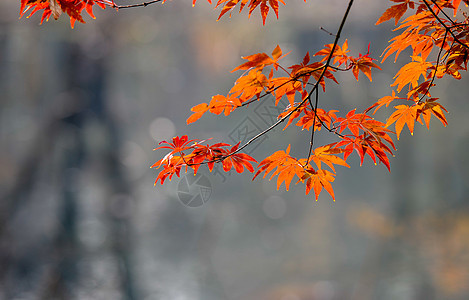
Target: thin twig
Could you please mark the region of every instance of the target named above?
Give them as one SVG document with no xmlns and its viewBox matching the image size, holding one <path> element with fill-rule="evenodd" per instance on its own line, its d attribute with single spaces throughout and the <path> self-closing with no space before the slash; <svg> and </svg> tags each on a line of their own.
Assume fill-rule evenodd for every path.
<svg viewBox="0 0 469 300">
<path fill-rule="evenodd" d="M 456 24 L 446 13 L 435 1 L 436 0 L 431 0 L 434 5 L 442 12 L 445 16 L 453 25 L 454 27 Z"/>
<path fill-rule="evenodd" d="M 145 2 L 137 4 L 123 5 L 118 5 L 114 3 L 112 4 L 111 7 L 119 10 L 119 9 L 123 9 L 141 7 L 145 7 L 152 4 L 160 2 L 164 2 L 164 0 L 153 0 L 151 1 Z"/>
<path fill-rule="evenodd" d="M 314 142 L 315 130 L 317 114 L 318 101 L 319 97 L 319 89 L 316 89 L 315 100 L 314 113 L 312 130 L 311 134 L 310 145 L 308 153 L 308 156 L 304 166 L 305 167 L 308 165 L 312 150 Z M 310 99 L 310 103 L 311 105 L 311 101 Z"/>
<path fill-rule="evenodd" d="M 336 36 L 335 35 L 327 30 L 321 26 L 320 29 L 321 30 L 332 36 Z"/>
<path fill-rule="evenodd" d="M 464 43 L 458 39 L 452 31 L 451 28 L 446 25 L 441 18 L 437 16 L 437 15 L 431 7 L 427 0 L 422 0 L 429 10 L 442 26 L 450 33 L 457 43 L 458 43 L 467 49 L 469 49 L 469 46 Z"/>
<path fill-rule="evenodd" d="M 268 95 L 273 95 L 273 91 L 274 92 L 281 87 L 289 83 L 296 81 L 300 81 L 299 78 L 305 76 L 310 75 L 314 72 L 322 69 L 325 66 L 321 66 L 321 67 L 316 68 L 307 72 L 305 72 L 294 77 L 293 77 L 289 80 L 283 83 L 271 90 L 265 90 L 265 94 L 258 97 L 245 102 L 242 105 L 241 103 L 241 107 L 244 106 L 246 106 L 252 103 L 253 102 L 257 101 L 264 97 Z"/>
<path fill-rule="evenodd" d="M 446 30 L 445 32 L 441 46 L 437 56 L 435 70 L 433 74 L 432 79 L 429 85 L 426 90 L 426 91 L 421 97 L 418 102 L 418 103 L 422 103 L 421 102 L 425 96 L 429 93 L 430 88 L 431 88 L 433 83 L 435 79 L 439 64 L 441 54 L 444 48 L 444 45 L 446 41 L 447 34 L 449 30 Z"/>
</svg>

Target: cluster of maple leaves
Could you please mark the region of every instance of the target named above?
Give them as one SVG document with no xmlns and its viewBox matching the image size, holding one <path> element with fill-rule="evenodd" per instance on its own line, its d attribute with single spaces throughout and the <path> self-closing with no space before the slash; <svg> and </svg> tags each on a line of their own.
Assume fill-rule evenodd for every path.
<svg viewBox="0 0 469 300">
<path fill-rule="evenodd" d="M 95 18 L 92 9 L 95 4 L 104 9 L 108 5 L 113 6 L 115 2 L 106 0 L 21 0 L 20 13 L 21 18 L 26 12 L 31 11 L 28 18 L 39 10 L 43 10 L 41 21 L 41 24 L 44 20 L 48 21 L 51 15 L 57 20 L 63 12 L 69 15 L 72 29 L 77 20 L 80 22 L 85 23 L 85 22 L 82 16 L 82 11 L 86 10 L 89 15 L 93 18 Z"/>
<path fill-rule="evenodd" d="M 469 38 L 468 17 L 462 13 L 463 21 L 452 20 L 444 10 L 452 10 L 454 17 L 459 13 L 460 0 L 442 1 L 425 1 L 391 0 L 397 3 L 386 10 L 376 24 L 394 19 L 397 25 L 408 9 L 413 10 L 413 14 L 406 18 L 396 30 L 404 30 L 393 39 L 383 54 L 383 61 L 394 54 L 396 60 L 404 49 L 412 48 L 411 61 L 403 66 L 397 73 L 392 84 L 394 88 L 391 95 L 383 97 L 361 113 L 354 110 L 347 112 L 341 117 L 338 110 L 325 110 L 318 107 L 318 102 L 314 103 L 313 95 L 318 93 L 318 85 L 325 91 L 327 80 L 338 83 L 334 73 L 350 71 L 358 81 L 360 71 L 372 82 L 372 68 L 380 69 L 368 53 L 355 57 L 350 55 L 347 40 L 341 45 L 329 44 L 312 56 L 307 52 L 301 63 L 286 67 L 281 66 L 279 62 L 284 56 L 278 45 L 271 54 L 260 53 L 244 57 L 246 61 L 232 71 L 244 71 L 227 94 L 213 96 L 210 102 L 197 105 L 191 109 L 193 113 L 187 120 L 188 124 L 196 121 L 208 112 L 227 116 L 235 110 L 256 101 L 274 101 L 276 106 L 284 96 L 290 104 L 278 117 L 278 121 L 257 136 L 285 121 L 285 129 L 292 124 L 312 132 L 311 147 L 313 143 L 314 132 L 323 128 L 337 137 L 337 142 L 310 149 L 305 159 L 290 156 L 290 144 L 285 151 L 279 150 L 261 161 L 258 165 L 253 180 L 262 173 L 266 176 L 271 172 L 270 179 L 277 177 L 277 189 L 284 182 L 287 190 L 295 177 L 306 185 L 306 194 L 313 190 L 317 199 L 323 188 L 335 199 L 332 183 L 336 174 L 335 165 L 349 167 L 346 161 L 353 152 L 357 153 L 362 163 L 367 155 L 376 163 L 382 163 L 390 170 L 389 156 L 395 148 L 391 135 L 396 133 L 398 140 L 405 124 L 413 135 L 415 121 L 429 126 L 432 114 L 446 126 L 445 109 L 430 93 L 430 88 L 435 85 L 435 80 L 447 75 L 457 79 L 461 78 L 460 70 L 467 70 Z M 231 169 L 232 157 L 236 157 L 237 172 L 243 172 L 243 164 L 249 171 L 254 172 L 250 162 L 256 161 L 245 153 L 241 158 L 239 143 L 228 152 L 208 150 L 219 148 L 218 144 L 204 148 L 206 156 L 200 157 L 200 143 L 195 143 L 183 149 L 191 152 L 186 157 L 173 147 L 169 155 L 155 163 L 152 167 L 163 168 L 156 179 L 162 183 L 166 177 L 179 172 L 180 167 L 193 168 L 195 173 L 200 164 L 208 163 L 211 171 L 214 162 L 222 162 L 225 170 Z M 385 123 L 371 117 L 383 106 L 387 107 L 392 103 L 396 103 L 395 110 Z M 266 95 L 272 95 L 274 100 L 266 100 Z M 177 137 L 173 141 L 174 145 L 181 138 Z M 388 128 L 394 124 L 395 132 Z M 428 59 L 431 53 L 437 58 Z M 198 161 L 190 160 L 195 155 Z M 225 168 L 225 159 L 230 161 Z M 177 153 L 182 155 L 174 158 Z"/>
<path fill-rule="evenodd" d="M 246 106 L 255 101 L 273 101 L 276 106 L 282 98 L 288 99 L 289 105 L 278 117 L 277 121 L 243 145 L 237 144 L 233 146 L 225 143 L 208 144 L 204 141 L 190 140 L 186 135 L 172 138 L 172 142 L 163 141 L 158 149 L 170 149 L 168 153 L 151 167 L 161 169 L 154 184 L 170 179 L 175 173 L 178 177 L 182 169 L 196 173 L 202 164 L 207 164 L 210 172 L 216 163 L 221 163 L 225 172 L 234 168 L 239 174 L 246 170 L 254 173 L 256 160 L 241 151 L 253 141 L 285 121 L 285 128 L 293 125 L 311 132 L 309 150 L 305 159 L 290 156 L 290 144 L 286 150 L 277 151 L 259 162 L 253 180 L 263 172 L 264 179 L 271 172 L 270 179 L 277 177 L 277 189 L 284 182 L 287 190 L 295 177 L 306 185 L 306 194 L 313 190 L 317 199 L 323 188 L 335 199 L 332 183 L 336 174 L 335 165 L 349 167 L 346 161 L 353 152 L 357 153 L 362 163 L 367 155 L 375 164 L 382 163 L 390 170 L 389 156 L 395 148 L 390 134 L 396 134 L 398 140 L 405 124 L 412 135 L 416 121 L 429 127 L 431 116 L 435 117 L 446 127 L 445 108 L 429 93 L 437 79 L 447 76 L 460 79 L 462 70 L 466 71 L 469 57 L 469 19 L 461 3 L 469 4 L 469 0 L 390 0 L 395 3 L 384 12 L 376 24 L 394 19 L 398 33 L 383 52 L 383 61 L 393 54 L 396 60 L 405 49 L 410 48 L 412 52 L 411 60 L 397 72 L 391 85 L 394 89 L 390 95 L 383 97 L 362 112 L 354 110 L 344 113 L 341 117 L 339 110 L 326 110 L 319 108 L 319 89 L 326 90 L 326 85 L 332 81 L 338 84 L 335 73 L 350 71 L 358 81 L 360 71 L 372 82 L 371 69 L 381 69 L 370 56 L 369 50 L 365 55 L 351 56 L 347 40 L 340 46 L 338 42 L 342 28 L 353 0 L 349 0 L 349 5 L 333 44 L 329 44 L 312 56 L 307 52 L 301 63 L 286 67 L 280 65 L 280 60 L 285 56 L 278 45 L 270 54 L 260 53 L 244 57 L 245 62 L 232 71 L 244 71 L 226 95 L 216 95 L 207 103 L 202 103 L 191 108 L 192 114 L 187 120 L 188 124 L 195 122 L 206 113 L 230 115 L 234 110 Z M 85 8 L 92 17 L 92 5 L 119 7 L 113 1 L 83 0 L 21 0 L 21 16 L 32 7 L 32 13 L 44 8 L 42 20 L 48 19 L 51 14 L 58 18 L 60 9 L 68 14 L 73 24 L 76 19 L 82 22 L 81 11 Z M 250 14 L 259 6 L 264 25 L 270 9 L 278 16 L 278 0 L 219 0 L 216 6 L 222 7 L 219 18 L 231 11 L 239 4 L 240 12 L 247 6 Z M 337 142 L 314 147 L 314 134 L 323 128 L 337 137 Z M 392 103 L 395 109 L 385 123 L 371 117 L 382 107 L 387 107 Z M 401 21 L 402 16 L 409 11 L 411 15 Z M 394 124 L 395 132 L 388 128 Z"/>
<path fill-rule="evenodd" d="M 43 14 L 41 20 L 41 25 L 44 20 L 48 21 L 51 15 L 57 20 L 63 12 L 69 15 L 72 29 L 77 20 L 82 23 L 85 23 L 81 11 L 86 10 L 89 15 L 94 19 L 95 17 L 93 13 L 92 8 L 95 4 L 104 9 L 108 6 L 118 9 L 138 7 L 160 2 L 163 4 L 168 0 L 152 0 L 138 4 L 122 5 L 118 5 L 112 0 L 21 0 L 20 17 L 22 17 L 26 12 L 30 11 L 28 18 L 38 11 L 43 10 Z M 278 19 L 278 14 L 279 2 L 285 5 L 284 0 L 251 0 L 248 4 L 248 0 L 219 0 L 214 8 L 222 7 L 218 20 L 227 13 L 232 11 L 237 4 L 240 4 L 240 13 L 245 7 L 249 7 L 249 18 L 254 10 L 259 6 L 264 25 L 270 9 L 273 9 Z M 193 0 L 192 5 L 194 6 L 197 0 Z M 207 1 L 212 4 L 211 0 Z"/>
</svg>

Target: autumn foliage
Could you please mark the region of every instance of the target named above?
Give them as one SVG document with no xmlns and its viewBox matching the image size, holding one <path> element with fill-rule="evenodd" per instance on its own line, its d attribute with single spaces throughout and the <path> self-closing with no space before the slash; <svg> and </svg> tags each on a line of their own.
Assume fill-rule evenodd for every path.
<svg viewBox="0 0 469 300">
<path fill-rule="evenodd" d="M 411 49 L 410 61 L 401 67 L 394 77 L 392 95 L 384 95 L 363 111 L 341 111 L 337 108 L 327 111 L 320 107 L 319 95 L 339 83 L 336 76 L 336 72 L 350 72 L 357 81 L 366 77 L 371 82 L 373 73 L 381 69 L 378 61 L 371 57 L 370 45 L 366 54 L 355 54 L 349 49 L 347 39 L 339 43 L 342 30 L 354 0 L 350 0 L 335 35 L 334 41 L 321 48 L 313 54 L 308 52 L 299 63 L 289 66 L 282 65 L 282 60 L 287 54 L 278 46 L 269 53 L 258 53 L 244 57 L 244 62 L 231 72 L 242 72 L 227 94 L 213 96 L 208 102 L 194 106 L 186 123 L 191 124 L 207 113 L 228 116 L 235 110 L 257 101 L 272 101 L 277 106 L 282 98 L 288 100 L 289 106 L 278 115 L 277 121 L 243 145 L 220 143 L 209 145 L 207 141 L 191 140 L 186 136 L 174 137 L 172 141 L 163 141 L 158 149 L 169 149 L 168 153 L 151 167 L 160 169 L 155 184 L 180 175 L 181 170 L 196 172 L 203 163 L 212 171 L 215 163 L 221 163 L 225 172 L 235 169 L 239 174 L 246 170 L 255 174 L 253 180 L 262 174 L 264 178 L 269 174 L 269 179 L 276 178 L 278 189 L 283 182 L 288 191 L 291 183 L 305 183 L 306 195 L 313 189 L 316 201 L 323 188 L 335 199 L 332 183 L 336 175 L 336 166 L 349 167 L 347 160 L 354 152 L 359 157 L 362 164 L 367 156 L 376 164 L 381 163 L 390 171 L 390 158 L 396 148 L 393 139 L 394 133 L 398 140 L 405 126 L 413 134 L 416 121 L 429 128 L 432 117 L 446 126 L 445 109 L 438 98 L 430 94 L 438 79 L 447 76 L 458 80 L 462 78 L 461 71 L 466 71 L 469 54 L 469 18 L 465 11 L 469 0 L 391 0 L 392 4 L 377 20 L 376 24 L 394 20 L 396 35 L 382 54 L 382 61 L 392 57 L 396 63 L 404 50 Z M 282 123 L 287 127 L 296 126 L 298 130 L 309 130 L 312 138 L 304 144 L 309 150 L 303 158 L 290 155 L 290 145 L 257 162 L 254 158 L 241 151 L 255 140 Z M 30 8 L 34 12 L 43 10 L 43 21 L 53 15 L 56 19 L 62 11 L 69 15 L 73 24 L 77 20 L 84 23 L 81 13 L 84 8 L 92 16 L 92 6 L 96 4 L 101 7 L 108 5 L 117 9 L 125 7 L 116 5 L 113 1 L 73 0 L 21 0 L 21 16 Z M 259 9 L 264 24 L 269 13 L 273 11 L 278 19 L 279 4 L 286 5 L 282 0 L 243 1 L 237 0 L 220 0 L 214 5 L 221 8 L 219 18 L 230 13 L 238 7 L 240 12 L 247 8 L 249 16 L 255 9 Z M 336 141 L 326 145 L 315 145 L 314 135 L 321 130 L 336 137 Z M 386 121 L 375 120 L 373 116 L 377 111 L 388 107 L 392 109 Z"/>
</svg>

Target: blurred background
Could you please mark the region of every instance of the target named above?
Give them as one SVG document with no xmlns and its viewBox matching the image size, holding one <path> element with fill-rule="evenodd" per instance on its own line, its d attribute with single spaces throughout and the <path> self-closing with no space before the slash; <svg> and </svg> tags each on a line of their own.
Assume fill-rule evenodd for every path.
<svg viewBox="0 0 469 300">
<path fill-rule="evenodd" d="M 278 43 L 287 55 L 284 66 L 299 62 L 308 50 L 312 55 L 334 39 L 319 27 L 335 33 L 348 1 L 296 1 L 280 7 L 280 20 L 270 15 L 264 28 L 257 9 L 249 20 L 245 12 L 216 22 L 219 12 L 202 0 L 193 8 L 190 1 L 168 1 L 164 4 L 122 11 L 95 9 L 96 21 L 86 16 L 87 24 L 77 23 L 73 31 L 66 15 L 39 26 L 40 14 L 19 20 L 19 1 L 0 1 L 0 299 L 201 299 L 205 300 L 232 299 L 324 300 L 343 299 L 469 299 L 469 290 L 469 137 L 467 80 L 440 80 L 433 93 L 449 111 L 447 128 L 432 118 L 430 131 L 418 124 L 412 138 L 405 128 L 389 171 L 367 159 L 361 168 L 356 157 L 350 160 L 351 169 L 338 168 L 335 184 L 336 203 L 324 190 L 316 203 L 312 193 L 305 197 L 303 184 L 277 191 L 275 182 L 245 174 L 208 172 L 205 166 L 199 170 L 204 179 L 187 191 L 192 182 L 184 176 L 154 187 L 157 171 L 148 168 L 166 153 L 153 150 L 159 141 L 186 134 L 193 138 L 211 138 L 232 144 L 271 124 L 274 107 L 269 102 L 257 103 L 226 118 L 208 115 L 189 127 L 184 124 L 192 106 L 228 91 L 239 74 L 229 72 L 242 62 L 241 56 L 272 51 Z M 351 74 L 338 74 L 340 85 L 329 83 L 327 93 L 320 96 L 320 107 L 345 111 L 365 108 L 389 93 L 393 75 L 407 56 L 402 53 L 399 65 L 387 60 L 382 72 L 373 70 L 373 84 L 363 77 L 358 83 Z M 378 58 L 392 36 L 392 21 L 378 26 L 373 25 L 390 3 L 386 1 L 356 0 L 343 33 L 353 54 L 366 53 L 369 42 L 373 58 Z M 260 160 L 291 143 L 294 154 L 306 156 L 310 134 L 293 129 L 273 131 L 246 152 Z M 182 196 L 198 192 L 197 187 L 204 187 L 203 205 L 186 206 Z M 319 146 L 329 142 L 331 137 L 321 131 L 316 140 Z M 382 110 L 379 119 L 384 120 L 392 110 Z"/>
</svg>

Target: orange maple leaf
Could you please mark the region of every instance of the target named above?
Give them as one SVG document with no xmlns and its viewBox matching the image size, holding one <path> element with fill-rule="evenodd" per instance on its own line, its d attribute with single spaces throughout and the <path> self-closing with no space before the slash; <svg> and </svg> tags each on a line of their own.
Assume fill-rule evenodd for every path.
<svg viewBox="0 0 469 300">
<path fill-rule="evenodd" d="M 271 84 L 270 89 L 275 97 L 275 105 L 277 105 L 280 100 L 283 96 L 286 96 L 290 104 L 291 105 L 295 104 L 294 103 L 296 91 L 303 95 L 305 92 L 302 87 L 302 83 L 289 77 L 279 77 L 271 79 Z"/>
<path fill-rule="evenodd" d="M 358 58 L 352 58 L 354 57 L 349 58 L 350 62 L 353 67 L 352 68 L 352 72 L 358 82 L 358 79 L 359 71 L 362 71 L 369 80 L 372 81 L 371 70 L 371 68 L 376 68 L 380 70 L 382 69 L 372 61 L 374 60 L 370 57 L 368 52 L 366 55 L 361 55 L 360 53 Z"/>
<path fill-rule="evenodd" d="M 316 80 L 318 80 L 325 67 L 324 63 L 318 62 L 314 62 L 308 65 L 309 59 L 309 53 L 307 53 L 301 64 L 295 64 L 288 68 L 292 70 L 290 75 L 292 79 L 297 80 L 301 80 L 303 83 L 303 87 L 306 87 L 311 76 Z M 331 72 L 332 71 L 326 70 L 324 74 L 324 77 L 331 79 L 338 84 L 338 82 Z M 325 83 L 324 78 L 322 78 L 320 83 L 325 91 Z"/>
<path fill-rule="evenodd" d="M 410 106 L 406 105 L 400 105 L 395 106 L 396 110 L 387 120 L 386 128 L 395 122 L 395 127 L 397 138 L 398 140 L 401 132 L 405 124 L 409 129 L 411 135 L 413 135 L 414 125 L 417 118 L 417 111 L 420 107 L 418 105 L 414 105 Z"/>
<path fill-rule="evenodd" d="M 241 173 L 244 171 L 244 167 L 246 167 L 250 172 L 254 172 L 254 169 L 250 162 L 257 162 L 255 159 L 248 155 L 244 153 L 236 153 L 231 155 L 224 159 L 222 163 L 223 165 L 223 169 L 227 172 L 231 170 L 231 169 L 233 165 L 237 173 Z M 238 144 L 237 144 L 231 148 L 230 153 L 231 153 L 235 152 L 238 148 L 240 143 L 239 141 Z"/>
<path fill-rule="evenodd" d="M 382 141 L 371 134 L 365 133 L 359 136 L 355 136 L 352 138 L 348 136 L 343 137 L 341 141 L 336 144 L 336 147 L 344 147 L 344 159 L 345 161 L 353 151 L 357 152 L 360 158 L 360 165 L 362 165 L 364 161 L 365 155 L 369 155 L 373 161 L 376 166 L 376 156 L 380 160 L 378 161 L 384 164 L 390 171 L 390 166 L 389 161 L 387 157 L 386 152 L 392 155 L 391 149 L 385 145 Z"/>
<path fill-rule="evenodd" d="M 387 9 L 379 19 L 376 23 L 375 25 L 378 25 L 393 18 L 395 19 L 395 24 L 396 26 L 403 15 L 404 15 L 408 8 L 409 7 L 413 9 L 414 7 L 414 3 L 413 1 L 405 0 L 393 0 L 391 1 L 398 2 L 402 2 L 404 3 L 394 5 Z"/>
<path fill-rule="evenodd" d="M 173 150 L 169 153 L 172 154 L 179 153 L 186 150 L 193 148 L 197 145 L 197 139 L 195 139 L 189 140 L 187 135 L 184 135 L 180 137 L 178 136 L 173 138 L 171 143 L 167 141 L 160 141 L 159 145 L 163 144 L 163 146 L 158 147 L 152 150 L 165 149 L 171 149 Z M 193 142 L 196 142 L 192 144 L 189 144 Z"/>
<path fill-rule="evenodd" d="M 170 154 L 168 154 L 162 159 L 158 161 L 150 167 L 153 168 L 159 169 L 162 165 L 163 166 L 163 170 L 159 173 L 155 181 L 154 185 L 156 185 L 158 181 L 159 179 L 162 185 L 168 176 L 170 181 L 175 173 L 179 178 L 181 169 L 184 165 L 184 159 L 180 156 L 174 156 Z"/>
<path fill-rule="evenodd" d="M 191 108 L 191 111 L 194 112 L 187 120 L 187 125 L 194 122 L 201 118 L 203 114 L 209 111 L 214 114 L 218 115 L 224 112 L 224 115 L 227 116 L 238 107 L 242 106 L 242 101 L 234 94 L 229 94 L 228 96 L 218 95 L 213 96 L 209 104 L 203 103 L 197 105 Z"/>
<path fill-rule="evenodd" d="M 321 164 L 324 163 L 328 166 L 335 172 L 334 164 L 344 166 L 350 168 L 350 166 L 341 158 L 334 154 L 340 154 L 346 151 L 340 148 L 335 148 L 336 143 L 327 145 L 316 148 L 310 158 L 310 160 L 314 161 L 318 168 L 321 169 Z"/>
<path fill-rule="evenodd" d="M 347 53 L 351 51 L 349 50 L 348 49 L 348 40 L 346 39 L 342 46 L 336 45 L 336 46 L 333 53 L 333 64 L 339 63 L 338 64 L 339 66 L 348 62 L 348 57 Z M 315 56 L 325 56 L 321 59 L 320 63 L 321 62 L 327 61 L 327 60 L 331 53 L 333 44 L 327 44 L 323 46 L 326 47 L 313 55 Z"/>
<path fill-rule="evenodd" d="M 265 53 L 259 53 L 247 56 L 241 58 L 248 60 L 248 62 L 242 64 L 231 71 L 232 72 L 239 70 L 247 70 L 252 68 L 256 68 L 260 70 L 269 65 L 273 65 L 276 70 L 278 69 L 278 60 L 282 58 L 282 52 L 281 48 L 277 45 L 275 49 L 273 50 L 272 54 L 272 58 Z"/>
<path fill-rule="evenodd" d="M 413 51 L 413 56 L 421 55 L 424 60 L 425 60 L 431 50 L 432 46 L 430 47 L 429 43 L 433 43 L 437 36 L 428 33 L 428 28 L 435 28 L 436 33 L 442 37 L 445 31 L 444 28 L 442 29 L 435 26 L 435 19 L 431 12 L 423 10 L 414 15 L 412 15 L 405 19 L 399 27 L 394 30 L 406 28 L 403 33 L 391 39 L 391 43 L 383 52 L 382 56 L 384 62 L 391 54 L 395 53 L 395 61 L 396 61 L 401 52 L 408 47 L 412 47 Z"/>
<path fill-rule="evenodd" d="M 309 194 L 312 188 L 315 194 L 316 202 L 318 199 L 319 195 L 323 187 L 330 194 L 335 202 L 335 197 L 333 189 L 330 183 L 334 181 L 335 174 L 327 170 L 320 169 L 316 171 L 312 168 L 308 168 L 305 172 L 303 176 L 301 177 L 300 182 L 306 180 L 306 189 L 305 194 Z"/>
<path fill-rule="evenodd" d="M 263 178 L 265 178 L 267 174 L 276 169 L 272 174 L 269 180 L 271 180 L 274 176 L 278 175 L 277 184 L 277 190 L 284 181 L 287 191 L 291 182 L 294 176 L 296 175 L 300 178 L 302 178 L 305 171 L 302 164 L 298 160 L 294 158 L 289 155 L 290 145 L 289 145 L 285 152 L 281 150 L 276 152 L 263 160 L 259 164 L 259 169 L 253 178 L 253 180 L 261 173 L 265 171 Z"/>
<path fill-rule="evenodd" d="M 385 105 L 387 107 L 389 106 L 391 102 L 398 98 L 396 95 L 394 89 L 391 96 L 385 96 L 381 98 L 375 103 L 371 106 L 365 110 L 365 113 L 372 109 L 373 108 L 375 108 L 373 115 L 376 113 L 378 109 Z"/>
<path fill-rule="evenodd" d="M 248 5 L 248 0 L 219 0 L 217 3 L 215 8 L 224 4 L 220 14 L 217 20 L 220 20 L 221 17 L 232 10 L 233 10 L 236 5 L 241 2 L 240 7 L 240 13 L 244 9 L 246 5 L 249 7 L 249 12 L 248 17 L 250 17 L 252 12 L 258 7 L 260 7 L 260 11 L 263 21 L 263 25 L 265 25 L 265 20 L 271 7 L 273 9 L 278 19 L 278 12 L 279 2 L 285 5 L 285 2 L 282 0 L 251 0 Z"/>
<path fill-rule="evenodd" d="M 333 120 L 338 119 L 335 113 L 339 110 L 331 110 L 326 112 L 325 110 L 318 108 L 316 110 L 317 115 L 315 119 L 315 115 L 314 110 L 306 109 L 304 111 L 305 115 L 296 123 L 296 125 L 308 130 L 314 125 L 314 130 L 320 130 L 322 127 L 322 123 L 330 127 Z M 314 120 L 317 123 L 313 124 Z"/>
<path fill-rule="evenodd" d="M 41 20 L 41 25 L 44 20 L 48 21 L 51 15 L 57 20 L 64 11 L 68 16 L 69 14 L 72 29 L 77 20 L 82 23 L 85 23 L 81 14 L 82 10 L 86 8 L 86 10 L 91 17 L 95 18 L 92 11 L 92 6 L 96 4 L 104 9 L 106 5 L 114 5 L 113 1 L 105 0 L 95 1 L 97 0 L 21 0 L 20 13 L 21 18 L 28 10 L 32 9 L 31 13 L 28 16 L 28 18 L 36 12 L 40 10 L 44 10 Z"/>
<path fill-rule="evenodd" d="M 298 107 L 299 103 L 295 103 L 288 105 L 283 112 L 279 114 L 278 119 L 283 119 L 286 115 L 290 115 L 288 121 L 283 130 L 284 130 L 297 118 L 301 115 L 302 111 L 306 109 L 306 103 L 303 103 L 300 107 L 299 105 Z"/>
<path fill-rule="evenodd" d="M 419 116 L 421 116 L 425 123 L 427 127 L 428 130 L 432 113 L 436 118 L 440 120 L 445 127 L 448 123 L 444 115 L 443 111 L 448 112 L 442 105 L 434 101 L 438 100 L 438 98 L 431 98 L 424 102 L 420 104 L 419 105 L 419 109 L 418 107 L 416 117 L 421 124 L 423 124 L 421 120 L 420 121 Z"/>
<path fill-rule="evenodd" d="M 426 74 L 429 68 L 433 66 L 432 64 L 423 60 L 422 57 L 416 56 L 412 56 L 413 61 L 403 66 L 394 77 L 395 79 L 394 83 L 390 86 L 397 86 L 397 92 L 401 91 L 403 87 L 409 84 L 412 89 L 418 86 L 418 80 L 422 75 L 426 79 Z"/>
<path fill-rule="evenodd" d="M 203 114 L 209 110 L 209 105 L 208 107 L 207 103 L 201 103 L 191 108 L 191 111 L 194 112 L 187 120 L 186 123 L 189 124 L 190 124 L 196 121 L 201 118 Z"/>
<path fill-rule="evenodd" d="M 261 92 L 268 90 L 270 81 L 262 72 L 257 69 L 251 69 L 248 74 L 242 76 L 236 81 L 234 86 L 230 91 L 231 94 L 239 95 L 239 98 L 241 102 L 247 101 L 255 96 L 259 96 Z"/>
<path fill-rule="evenodd" d="M 208 106 L 211 113 L 218 115 L 224 112 L 224 115 L 227 116 L 238 107 L 239 107 L 243 104 L 239 98 L 232 94 L 231 93 L 228 97 L 221 95 L 219 95 L 213 96 Z"/>
</svg>

